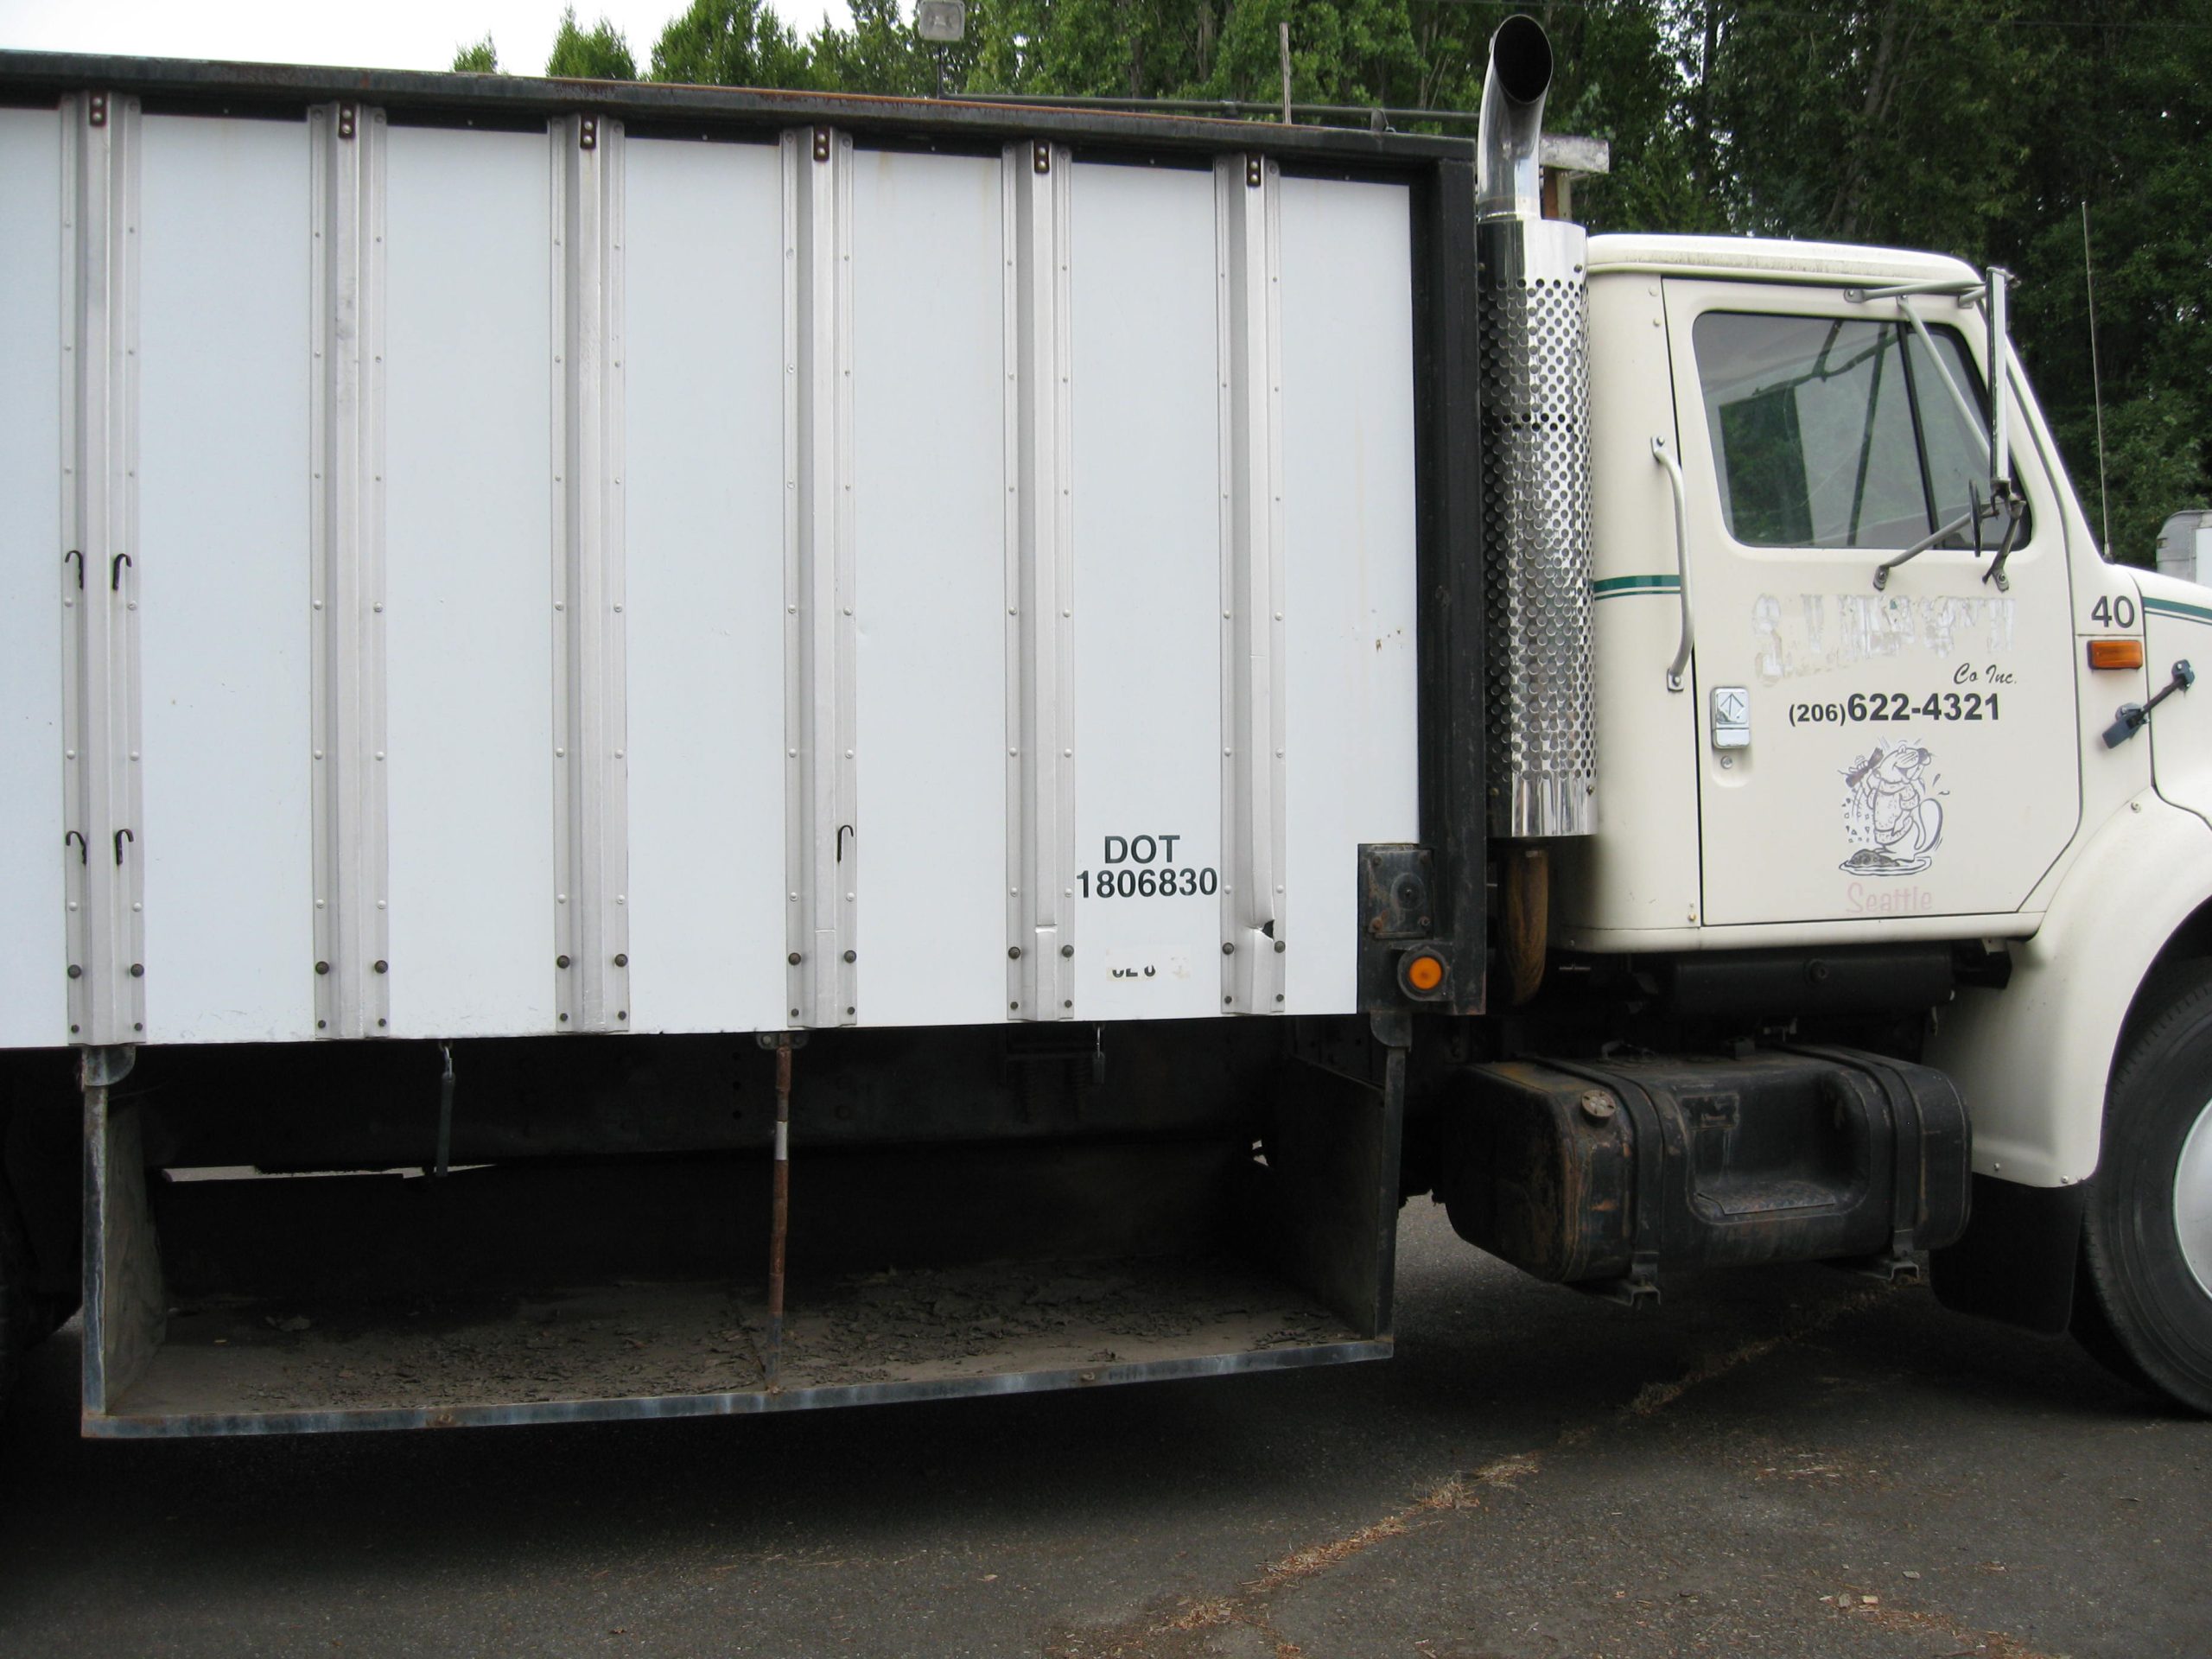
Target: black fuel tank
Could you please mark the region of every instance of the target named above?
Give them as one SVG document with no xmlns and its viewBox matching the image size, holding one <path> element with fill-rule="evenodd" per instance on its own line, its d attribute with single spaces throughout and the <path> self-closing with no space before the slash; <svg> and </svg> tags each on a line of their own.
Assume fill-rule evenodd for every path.
<svg viewBox="0 0 2212 1659">
<path fill-rule="evenodd" d="M 1789 1048 L 1732 1058 L 1669 1058 L 1637 1062 L 1523 1059 L 1466 1068 L 1446 1109 L 1439 1189 L 1460 1236 L 1541 1278 L 1566 1282 L 1618 1281 L 1633 1293 L 1649 1288 L 1662 1261 L 1689 1268 L 1868 1256 L 1904 1266 L 1913 1251 L 1949 1244 L 1963 1231 L 1969 1211 L 1971 1134 L 1965 1109 L 1950 1079 L 1932 1069 L 1843 1048 Z"/>
</svg>

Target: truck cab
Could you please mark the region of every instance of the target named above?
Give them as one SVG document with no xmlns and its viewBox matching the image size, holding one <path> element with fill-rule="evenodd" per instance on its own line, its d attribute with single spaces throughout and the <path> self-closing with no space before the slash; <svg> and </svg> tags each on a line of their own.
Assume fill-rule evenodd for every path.
<svg viewBox="0 0 2212 1659">
<path fill-rule="evenodd" d="M 1639 972 L 1683 1004 L 1714 995 L 1780 1032 L 1815 1010 L 1926 1000 L 1924 1028 L 1892 1038 L 1956 1083 L 1972 1120 L 1974 1223 L 1936 1260 L 1936 1292 L 1962 1307 L 2087 1335 L 2098 1352 L 2145 1353 L 2165 1386 L 2201 1402 L 2204 1305 L 2212 1287 L 2201 1046 L 2190 1014 L 2203 974 L 2212 747 L 2187 692 L 2212 611 L 2196 583 L 2111 562 L 2100 550 L 2021 365 L 1988 320 L 1987 276 L 1945 256 L 1796 242 L 1637 235 L 1595 237 L 1590 247 L 1592 575 L 1596 743 L 1604 777 L 1592 836 L 1555 843 L 1552 912 L 1562 963 L 1599 982 Z M 1993 429 L 2005 434 L 2018 523 L 2005 546 L 1984 525 Z"/>
</svg>

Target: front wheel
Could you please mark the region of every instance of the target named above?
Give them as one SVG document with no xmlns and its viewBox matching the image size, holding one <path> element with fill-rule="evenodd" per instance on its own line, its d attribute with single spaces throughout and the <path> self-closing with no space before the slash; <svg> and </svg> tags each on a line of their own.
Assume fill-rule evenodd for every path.
<svg viewBox="0 0 2212 1659">
<path fill-rule="evenodd" d="M 2082 1296 L 2077 1299 L 2076 1329 L 2092 1351 L 2133 1380 L 2145 1382 L 2192 1409 L 2212 1414 L 2212 963 L 2195 963 L 2161 988 L 2157 1004 L 2132 1035 L 2107 1094 L 2101 1160 L 2084 1219 Z"/>
</svg>

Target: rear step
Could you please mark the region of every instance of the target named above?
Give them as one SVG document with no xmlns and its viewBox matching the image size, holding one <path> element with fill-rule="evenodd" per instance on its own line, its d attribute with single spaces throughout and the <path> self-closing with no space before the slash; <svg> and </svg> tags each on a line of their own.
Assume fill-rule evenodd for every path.
<svg viewBox="0 0 2212 1659">
<path fill-rule="evenodd" d="M 1380 1087 L 1294 1065 L 1272 1090 L 1264 1160 L 1249 1135 L 963 1146 L 804 1148 L 792 1174 L 790 1317 L 774 1381 L 766 1363 L 770 1164 L 758 1154 L 517 1162 L 438 1177 L 391 1173 L 269 1176 L 228 1171 L 177 1179 L 144 1167 L 138 1099 L 118 1097 L 87 1068 L 89 1161 L 83 1433 L 99 1439 L 279 1433 L 714 1415 L 1075 1388 L 1369 1360 L 1388 1356 L 1403 1067 L 1395 1057 Z"/>
<path fill-rule="evenodd" d="M 714 1282 L 619 1283 L 556 1290 L 350 1301 L 296 1297 L 207 1299 L 172 1308 L 161 1348 L 108 1411 L 86 1415 L 86 1433 L 102 1439 L 504 1424 L 725 1414 L 1086 1387 L 1314 1365 L 1386 1357 L 1390 1343 L 1363 1338 L 1337 1314 L 1274 1277 L 1228 1259 L 1192 1258 L 1065 1262 L 853 1275 L 799 1287 L 776 1387 L 766 1382 L 764 1300 Z"/>
<path fill-rule="evenodd" d="M 1965 1110 L 1948 1077 L 1929 1068 L 1840 1048 L 1796 1048 L 1726 1058 L 1644 1061 L 1518 1060 L 1466 1068 L 1443 1123 L 1440 1192 L 1460 1236 L 1541 1278 L 1602 1290 L 1632 1303 L 1656 1299 L 1662 1263 L 1687 1268 L 1822 1260 L 1857 1260 L 1893 1277 L 1914 1272 L 1914 1253 L 1954 1243 L 1968 1219 L 1971 1135 Z"/>
</svg>

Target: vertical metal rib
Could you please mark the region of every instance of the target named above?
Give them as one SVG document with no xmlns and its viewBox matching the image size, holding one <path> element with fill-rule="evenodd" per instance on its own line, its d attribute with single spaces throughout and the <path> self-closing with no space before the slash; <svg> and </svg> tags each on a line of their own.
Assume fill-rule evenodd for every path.
<svg viewBox="0 0 2212 1659">
<path fill-rule="evenodd" d="M 1280 294 L 1280 178 L 1276 165 L 1255 156 L 1233 156 L 1216 162 L 1221 466 L 1224 878 L 1222 890 L 1223 1006 L 1225 1012 L 1281 1013 L 1284 1003 L 1285 801 L 1285 669 Z"/>
<path fill-rule="evenodd" d="M 1069 290 L 1070 162 L 1067 148 L 1028 141 L 1007 145 L 1002 156 L 1006 355 L 1007 746 L 1008 1007 L 1010 1017 L 1032 1020 L 1071 1019 L 1075 992 L 1072 873 L 1076 863 L 1073 734 L 1071 404 Z"/>
<path fill-rule="evenodd" d="M 315 992 L 318 1034 L 330 1038 L 373 1036 L 389 1028 L 385 594 L 385 111 L 340 102 L 310 109 L 311 178 L 310 565 Z"/>
<path fill-rule="evenodd" d="M 56 854 L 65 859 L 71 1037 L 81 1044 L 130 1044 L 143 1035 L 144 1020 L 142 821 L 139 784 L 137 495 L 137 356 L 139 107 L 137 100 L 94 91 L 63 99 L 64 158 L 62 330 L 64 367 L 60 593 L 63 602 L 64 770 L 67 837 Z"/>
<path fill-rule="evenodd" d="M 554 683 L 556 1003 L 562 1030 L 625 1031 L 629 1026 L 627 912 L 623 348 L 623 125 L 587 114 L 550 123 L 554 246 L 552 265 Z"/>
<path fill-rule="evenodd" d="M 853 505 L 850 264 L 851 139 L 827 127 L 789 130 L 783 136 L 785 380 L 785 701 L 788 1007 L 794 1026 L 854 1024 L 858 995 L 854 941 L 861 839 L 855 812 L 855 645 Z"/>
</svg>

